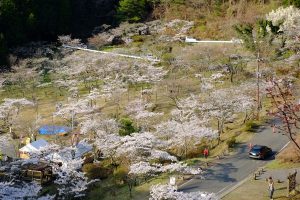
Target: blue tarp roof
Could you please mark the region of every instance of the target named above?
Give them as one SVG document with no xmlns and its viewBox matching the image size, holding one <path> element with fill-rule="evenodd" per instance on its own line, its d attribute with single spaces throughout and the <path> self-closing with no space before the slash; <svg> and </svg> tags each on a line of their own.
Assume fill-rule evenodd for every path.
<svg viewBox="0 0 300 200">
<path fill-rule="evenodd" d="M 66 126 L 61 126 L 49 125 L 45 125 L 39 128 L 39 134 L 46 135 L 53 135 L 57 134 L 64 133 L 71 131 L 71 128 Z"/>
</svg>

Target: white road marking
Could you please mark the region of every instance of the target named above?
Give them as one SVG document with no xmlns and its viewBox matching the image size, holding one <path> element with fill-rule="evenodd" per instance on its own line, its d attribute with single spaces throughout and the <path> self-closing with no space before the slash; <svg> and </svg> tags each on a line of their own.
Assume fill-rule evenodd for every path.
<svg viewBox="0 0 300 200">
<path fill-rule="evenodd" d="M 288 146 L 291 141 L 287 142 L 276 154 L 277 155 L 279 153 Z"/>
</svg>

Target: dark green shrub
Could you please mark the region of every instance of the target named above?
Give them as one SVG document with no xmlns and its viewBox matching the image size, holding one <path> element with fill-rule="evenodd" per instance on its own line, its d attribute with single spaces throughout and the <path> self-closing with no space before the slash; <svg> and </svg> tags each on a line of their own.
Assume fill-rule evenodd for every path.
<svg viewBox="0 0 300 200">
<path fill-rule="evenodd" d="M 123 0 L 119 1 L 119 6 L 117 9 L 117 18 L 121 21 L 137 22 L 142 20 L 143 19 L 147 16 L 148 8 L 149 10 L 148 4 L 146 0 Z"/>
<path fill-rule="evenodd" d="M 187 156 L 187 160 L 188 159 L 199 157 L 203 155 L 203 151 L 202 148 L 198 149 L 199 148 L 192 150 L 188 152 L 186 158 Z"/>
<path fill-rule="evenodd" d="M 231 137 L 230 139 L 226 141 L 226 143 L 229 149 L 230 148 L 234 148 L 236 144 L 236 138 L 235 137 Z"/>
<path fill-rule="evenodd" d="M 254 132 L 259 128 L 259 124 L 255 123 L 257 122 L 252 121 L 248 121 L 247 123 L 246 121 L 245 127 L 246 125 L 245 130 L 246 131 L 250 132 Z"/>
<path fill-rule="evenodd" d="M 285 0 L 283 1 L 284 5 L 294 5 L 296 7 L 300 8 L 300 0 Z"/>
<path fill-rule="evenodd" d="M 162 55 L 162 59 L 165 63 L 170 64 L 174 61 L 175 58 L 173 54 L 169 53 L 166 53 Z"/>
<path fill-rule="evenodd" d="M 122 118 L 121 120 L 120 118 L 120 122 L 119 120 L 120 124 L 119 135 L 122 136 L 131 135 L 129 134 L 133 133 L 137 131 L 137 128 L 134 127 L 133 122 L 130 118 Z"/>
<path fill-rule="evenodd" d="M 90 163 L 86 164 L 85 164 L 82 169 L 86 174 L 88 178 L 93 179 L 104 179 L 109 177 L 113 172 L 111 168 L 105 167 L 100 164 Z"/>
</svg>

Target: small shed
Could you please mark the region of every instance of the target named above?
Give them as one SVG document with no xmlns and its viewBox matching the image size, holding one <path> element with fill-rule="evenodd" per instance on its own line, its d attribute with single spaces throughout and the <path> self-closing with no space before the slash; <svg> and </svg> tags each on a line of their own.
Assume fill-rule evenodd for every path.
<svg viewBox="0 0 300 200">
<path fill-rule="evenodd" d="M 26 164 L 21 167 L 21 177 L 25 180 L 35 180 L 42 184 L 50 182 L 53 178 L 53 176 L 52 167 L 47 163 L 39 162 L 35 164 L 30 163 Z"/>
<path fill-rule="evenodd" d="M 35 141 L 26 145 L 18 150 L 20 151 L 19 152 L 20 158 L 25 159 L 29 159 L 30 157 L 30 153 L 37 152 L 41 150 L 43 148 L 49 145 L 49 144 L 46 140 L 42 139 Z"/>
<path fill-rule="evenodd" d="M 71 131 L 72 129 L 70 127 L 64 126 L 47 125 L 46 125 L 42 126 L 41 126 L 38 131 L 39 131 L 39 134 L 44 135 L 64 135 Z"/>
</svg>

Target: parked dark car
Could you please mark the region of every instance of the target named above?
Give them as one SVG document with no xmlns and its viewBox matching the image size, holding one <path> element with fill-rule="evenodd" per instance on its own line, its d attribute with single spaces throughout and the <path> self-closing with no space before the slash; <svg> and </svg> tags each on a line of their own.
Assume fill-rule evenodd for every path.
<svg viewBox="0 0 300 200">
<path fill-rule="evenodd" d="M 255 145 L 250 149 L 249 153 L 249 157 L 251 158 L 260 159 L 264 159 L 272 155 L 272 149 L 266 146 L 260 145 Z"/>
</svg>

